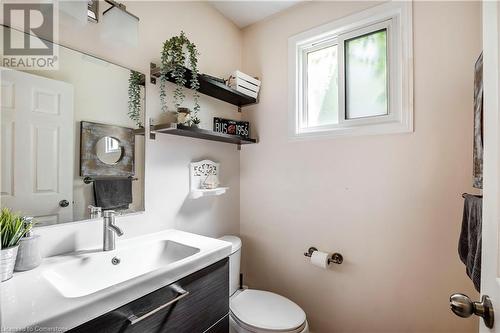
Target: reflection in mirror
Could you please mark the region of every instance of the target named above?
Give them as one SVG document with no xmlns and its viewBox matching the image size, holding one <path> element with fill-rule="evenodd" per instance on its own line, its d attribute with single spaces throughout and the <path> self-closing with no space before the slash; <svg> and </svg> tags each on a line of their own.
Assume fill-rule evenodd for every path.
<svg viewBox="0 0 500 333">
<path fill-rule="evenodd" d="M 123 153 L 123 149 L 118 139 L 108 136 L 102 138 L 97 142 L 95 147 L 96 151 L 97 158 L 102 162 L 109 165 L 113 165 L 119 162 L 121 158 Z"/>
<path fill-rule="evenodd" d="M 1 166 L 1 205 L 21 214 L 35 217 L 38 226 L 90 219 L 89 205 L 98 207 L 97 202 L 108 203 L 118 199 L 106 197 L 117 193 L 119 188 L 125 188 L 128 192 L 120 198 L 120 213 L 125 214 L 144 210 L 144 137 L 143 133 L 145 96 L 144 75 L 95 57 L 65 47 L 59 46 L 58 68 L 51 70 L 22 70 L 1 68 Z M 105 134 L 98 144 L 93 143 L 92 149 L 97 147 L 98 163 L 107 167 L 106 183 L 95 173 L 91 179 L 101 181 L 97 186 L 95 180 L 85 184 L 80 173 L 81 147 L 80 138 L 82 122 L 90 122 L 132 130 L 131 141 L 127 145 L 115 134 Z M 2 26 L 0 34 L 9 33 L 12 40 L 22 44 L 25 33 Z M 122 164 L 133 165 L 131 170 L 125 177 L 113 170 Z M 68 206 L 59 204 L 68 201 Z M 96 191 L 99 185 L 102 192 Z"/>
</svg>

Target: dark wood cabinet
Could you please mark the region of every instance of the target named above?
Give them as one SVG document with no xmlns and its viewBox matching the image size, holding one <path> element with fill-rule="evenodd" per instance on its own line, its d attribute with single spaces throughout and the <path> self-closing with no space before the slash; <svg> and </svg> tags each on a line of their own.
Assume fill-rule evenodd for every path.
<svg viewBox="0 0 500 333">
<path fill-rule="evenodd" d="M 203 333 L 228 333 L 229 331 L 229 314 L 220 320 L 207 330 Z"/>
<path fill-rule="evenodd" d="M 228 257 L 214 264 L 192 274 L 170 285 L 166 286 L 129 303 L 121 307 L 70 330 L 71 333 L 164 333 L 227 333 L 229 329 L 229 268 Z M 178 301 L 166 306 L 164 305 L 178 298 Z M 183 296 L 182 290 L 188 293 Z M 137 318 L 145 318 L 137 322 Z"/>
</svg>

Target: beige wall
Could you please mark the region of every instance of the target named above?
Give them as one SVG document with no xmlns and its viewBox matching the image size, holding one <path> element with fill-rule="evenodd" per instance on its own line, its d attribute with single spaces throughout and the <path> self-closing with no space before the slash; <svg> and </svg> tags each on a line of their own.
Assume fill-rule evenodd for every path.
<svg viewBox="0 0 500 333">
<path fill-rule="evenodd" d="M 241 197 L 240 222 L 246 283 L 253 287 L 276 291 L 292 299 L 305 309 L 314 333 L 347 332 L 475 332 L 479 322 L 475 319 L 465 320 L 452 315 L 448 307 L 448 296 L 457 290 L 478 299 L 457 256 L 457 241 L 460 228 L 462 204 L 461 192 L 471 191 L 472 141 L 473 65 L 481 50 L 480 4 L 476 2 L 419 2 L 414 4 L 415 132 L 411 134 L 370 136 L 290 142 L 287 138 L 287 38 L 297 33 L 373 5 L 369 3 L 322 2 L 301 4 L 282 14 L 243 30 L 243 70 L 263 79 L 260 103 L 244 112 L 244 116 L 252 122 L 260 140 L 260 144 L 247 147 L 241 154 Z M 310 265 L 302 254 L 311 244 L 327 251 L 339 251 L 344 255 L 345 263 L 325 271 Z"/>
<path fill-rule="evenodd" d="M 287 141 L 287 38 L 294 34 L 375 4 L 351 2 L 306 3 L 247 29 L 243 33 L 208 5 L 195 2 L 144 2 L 127 2 L 129 10 L 141 18 L 139 48 L 116 48 L 99 42 L 99 24 L 80 28 L 67 24 L 61 27 L 61 43 L 147 73 L 150 60 L 158 61 L 162 41 L 182 30 L 200 47 L 200 71 L 224 76 L 240 66 L 243 53 L 243 70 L 263 78 L 263 88 L 260 104 L 249 108 L 244 115 L 254 123 L 254 131 L 260 138 L 260 143 L 242 148 L 241 157 L 234 146 L 165 136 L 146 142 L 146 213 L 117 220 L 125 230 L 125 237 L 172 227 L 212 236 L 238 232 L 240 218 L 244 249 L 243 257 L 246 282 L 253 287 L 277 291 L 297 302 L 305 309 L 314 333 L 347 332 L 476 332 L 477 320 L 455 318 L 448 310 L 448 295 L 458 290 L 477 298 L 456 253 L 461 214 L 461 193 L 471 189 L 472 95 L 473 64 L 480 50 L 480 9 L 478 3 L 416 3 L 414 10 L 415 92 L 415 133 L 408 134 L 294 142 Z M 207 157 L 221 162 L 223 182 L 232 188 L 223 197 L 192 201 L 186 199 L 189 185 L 187 163 Z M 46 255 L 100 243 L 103 234 L 98 224 L 81 223 L 43 228 L 41 232 Z M 345 264 L 327 271 L 309 265 L 301 253 L 311 245 L 345 254 Z M 201 100 L 203 125 L 208 126 L 214 114 L 235 118 L 239 117 L 233 107 L 205 96 Z M 157 87 L 147 84 L 147 116 L 157 117 L 160 113 Z"/>
</svg>

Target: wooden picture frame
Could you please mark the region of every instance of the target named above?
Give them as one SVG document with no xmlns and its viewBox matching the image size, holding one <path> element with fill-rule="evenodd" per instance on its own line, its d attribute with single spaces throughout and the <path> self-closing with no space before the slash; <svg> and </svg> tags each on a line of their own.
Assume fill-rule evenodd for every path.
<svg viewBox="0 0 500 333">
<path fill-rule="evenodd" d="M 85 121 L 81 121 L 80 128 L 80 176 L 85 177 L 131 177 L 135 175 L 135 134 L 132 128 L 89 122 Z M 111 137 L 116 139 L 120 142 L 122 149 L 122 154 L 119 160 L 114 164 L 107 164 L 101 161 L 97 156 L 96 147 L 97 142 L 104 137 Z"/>
</svg>

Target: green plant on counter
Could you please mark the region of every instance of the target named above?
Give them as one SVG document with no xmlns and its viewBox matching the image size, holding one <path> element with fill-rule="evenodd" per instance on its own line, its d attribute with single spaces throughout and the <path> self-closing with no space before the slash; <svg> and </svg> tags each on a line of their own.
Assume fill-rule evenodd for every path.
<svg viewBox="0 0 500 333">
<path fill-rule="evenodd" d="M 141 119 L 141 90 L 140 88 L 142 84 L 142 74 L 136 71 L 131 70 L 129 78 L 128 98 L 128 115 L 130 119 L 134 121 L 139 128 L 143 127 Z"/>
<path fill-rule="evenodd" d="M 180 35 L 172 37 L 164 42 L 161 54 L 160 97 L 162 111 L 167 112 L 166 99 L 166 93 L 165 91 L 168 74 L 173 79 L 176 85 L 173 96 L 174 102 L 176 109 L 180 107 L 186 97 L 183 90 L 187 82 L 185 77 L 186 71 L 185 64 L 192 73 L 188 88 L 194 90 L 193 98 L 194 100 L 194 112 L 190 121 L 190 125 L 199 123 L 198 112 L 200 110 L 198 89 L 200 88 L 198 77 L 199 73 L 198 66 L 198 52 L 195 44 L 188 39 L 182 30 Z"/>
<path fill-rule="evenodd" d="M 7 208 L 2 208 L 0 215 L 0 223 L 1 245 L 2 249 L 12 247 L 18 245 L 20 240 L 33 226 L 33 222 L 26 223 L 23 217 L 15 213 L 11 212 L 11 210 Z"/>
</svg>

